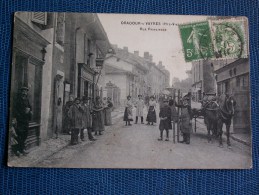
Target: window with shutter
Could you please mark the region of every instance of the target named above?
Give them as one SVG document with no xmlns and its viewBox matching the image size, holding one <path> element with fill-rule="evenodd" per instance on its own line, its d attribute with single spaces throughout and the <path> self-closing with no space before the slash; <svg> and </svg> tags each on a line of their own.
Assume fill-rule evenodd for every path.
<svg viewBox="0 0 259 195">
<path fill-rule="evenodd" d="M 32 22 L 34 22 L 42 25 L 46 25 L 47 23 L 47 13 L 45 12 L 32 12 L 31 17 Z"/>
</svg>

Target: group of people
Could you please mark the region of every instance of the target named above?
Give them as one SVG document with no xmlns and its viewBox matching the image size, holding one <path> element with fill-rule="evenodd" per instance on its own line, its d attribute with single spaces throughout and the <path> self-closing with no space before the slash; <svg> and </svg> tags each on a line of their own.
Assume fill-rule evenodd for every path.
<svg viewBox="0 0 259 195">
<path fill-rule="evenodd" d="M 97 96 L 94 102 L 91 103 L 91 97 L 83 97 L 81 102 L 80 98 L 77 98 L 73 101 L 67 102 L 65 107 L 65 111 L 66 133 L 71 134 L 71 144 L 74 145 L 78 143 L 79 133 L 80 135 L 80 139 L 84 142 L 84 131 L 87 130 L 88 138 L 91 142 L 96 140 L 92 134 L 93 131 L 95 135 L 102 135 L 102 133 L 105 129 L 105 126 L 108 126 L 112 124 L 111 115 L 113 104 L 110 97 L 106 98 L 106 97 L 102 100 L 100 96 Z"/>
<path fill-rule="evenodd" d="M 71 136 L 71 144 L 73 145 L 77 144 L 79 139 L 79 134 L 81 140 L 84 141 L 84 131 L 87 130 L 88 138 L 91 142 L 96 140 L 92 134 L 93 132 L 97 135 L 102 135 L 102 133 L 105 129 L 105 126 L 108 126 L 112 124 L 111 113 L 113 108 L 113 104 L 110 98 L 103 97 L 103 101 L 98 95 L 92 103 L 90 97 L 77 98 L 76 97 L 74 101 L 71 96 L 69 101 L 65 105 L 63 110 L 64 114 L 63 133 L 70 134 Z M 26 87 L 22 87 L 16 99 L 13 107 L 12 120 L 10 124 L 10 142 L 12 154 L 19 156 L 22 154 L 25 155 L 29 153 L 26 149 L 26 141 L 28 136 L 29 128 L 29 124 L 32 119 L 33 114 L 32 109 L 28 97 L 28 93 L 29 89 Z"/>
<path fill-rule="evenodd" d="M 135 124 L 139 123 L 138 122 L 138 118 L 142 119 L 141 120 L 141 124 L 144 124 L 144 120 L 143 111 L 145 106 L 149 107 L 148 108 L 148 113 L 146 118 L 147 124 L 148 125 L 153 125 L 157 122 L 156 113 L 156 102 L 153 96 L 151 96 L 149 101 L 147 105 L 145 103 L 143 99 L 142 95 L 138 95 L 138 100 L 134 103 L 132 102 L 131 97 L 132 96 L 127 96 L 127 99 L 125 105 L 124 120 L 126 124 L 124 125 L 129 126 L 131 126 L 131 121 L 133 121 L 133 108 L 136 107 L 136 115 Z"/>
<path fill-rule="evenodd" d="M 190 144 L 190 134 L 192 129 L 192 125 L 191 121 L 192 117 L 192 114 L 189 95 L 185 95 L 177 105 L 176 101 L 170 95 L 168 98 L 164 98 L 160 102 L 160 109 L 159 114 L 160 122 L 159 124 L 160 136 L 158 140 L 161 141 L 163 140 L 163 132 L 166 131 L 166 137 L 165 141 L 169 141 L 169 132 L 172 128 L 172 121 L 180 125 L 180 129 L 182 133 L 183 137 L 182 143 Z M 148 111 L 146 119 L 148 125 L 153 125 L 157 122 L 156 111 L 157 103 L 153 95 L 150 97 L 148 102 L 145 104 L 144 99 L 143 101 L 142 95 L 138 95 L 138 100 L 134 103 L 131 101 L 131 96 L 127 96 L 127 100 L 125 105 L 124 120 L 126 122 L 125 126 L 132 126 L 131 121 L 133 121 L 133 108 L 136 107 L 136 114 L 135 125 L 138 121 L 139 116 L 141 120 L 141 124 L 145 124 L 144 123 L 143 111 L 146 104 Z M 178 116 L 177 107 L 181 109 L 180 116 Z"/>
</svg>

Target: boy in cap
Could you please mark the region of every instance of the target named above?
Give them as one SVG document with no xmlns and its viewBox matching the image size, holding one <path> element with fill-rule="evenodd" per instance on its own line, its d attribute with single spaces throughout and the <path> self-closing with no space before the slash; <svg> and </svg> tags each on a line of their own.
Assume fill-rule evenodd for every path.
<svg viewBox="0 0 259 195">
<path fill-rule="evenodd" d="M 165 141 L 169 141 L 169 129 L 172 129 L 171 118 L 171 109 L 169 105 L 168 106 L 168 101 L 169 100 L 165 99 L 163 100 L 163 104 L 160 108 L 159 116 L 160 118 L 159 131 L 160 129 L 160 138 L 157 140 L 162 141 L 163 139 L 163 132 L 165 129 L 166 133 L 166 137 Z"/>
</svg>

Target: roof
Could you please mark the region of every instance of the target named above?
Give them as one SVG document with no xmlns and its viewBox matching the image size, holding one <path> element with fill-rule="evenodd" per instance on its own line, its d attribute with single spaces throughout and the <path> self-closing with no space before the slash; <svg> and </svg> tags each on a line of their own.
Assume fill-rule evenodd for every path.
<svg viewBox="0 0 259 195">
<path fill-rule="evenodd" d="M 116 48 L 115 51 L 115 57 L 119 58 L 129 63 L 134 65 L 138 68 L 144 71 L 148 71 L 147 61 L 143 58 L 132 53 L 131 53 L 119 48 Z"/>
<path fill-rule="evenodd" d="M 133 75 L 134 74 L 130 71 L 129 71 L 115 67 L 111 65 L 107 64 L 104 66 L 105 72 L 107 74 L 129 74 Z"/>
</svg>

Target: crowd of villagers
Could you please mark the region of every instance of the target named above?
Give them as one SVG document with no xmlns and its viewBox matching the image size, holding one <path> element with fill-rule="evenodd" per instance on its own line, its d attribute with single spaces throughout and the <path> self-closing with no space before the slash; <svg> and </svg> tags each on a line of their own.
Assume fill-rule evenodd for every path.
<svg viewBox="0 0 259 195">
<path fill-rule="evenodd" d="M 103 130 L 105 130 L 105 126 L 109 126 L 112 125 L 111 113 L 113 109 L 113 104 L 110 98 L 103 97 L 103 99 L 98 95 L 93 102 L 91 97 L 75 98 L 74 101 L 72 96 L 66 104 L 64 110 L 64 133 L 71 134 L 71 144 L 74 145 L 79 143 L 79 136 L 82 141 L 85 141 L 84 132 L 87 132 L 88 138 L 90 141 L 94 141 L 97 139 L 93 136 L 102 135 Z"/>
<path fill-rule="evenodd" d="M 125 107 L 124 116 L 125 126 L 132 126 L 131 122 L 133 121 L 133 108 L 136 107 L 136 113 L 135 124 L 137 124 L 140 117 L 141 121 L 141 124 L 144 124 L 144 116 L 143 111 L 146 105 L 147 108 L 146 125 L 150 125 L 152 126 L 157 122 L 157 118 L 156 114 L 157 106 L 158 101 L 160 102 L 159 111 L 159 116 L 160 120 L 159 124 L 160 136 L 158 140 L 161 141 L 163 140 L 163 132 L 166 131 L 166 137 L 165 141 L 169 141 L 169 132 L 172 128 L 172 121 L 180 125 L 180 129 L 183 136 L 183 140 L 179 142 L 183 143 L 190 144 L 190 134 L 192 130 L 192 125 L 191 121 L 192 117 L 190 99 L 189 94 L 185 95 L 178 104 L 171 96 L 160 98 L 157 102 L 156 98 L 153 96 L 149 97 L 148 101 L 142 99 L 142 95 L 138 95 L 138 99 L 135 103 L 131 100 L 131 96 L 127 96 Z M 180 117 L 176 107 L 181 108 Z"/>
</svg>

